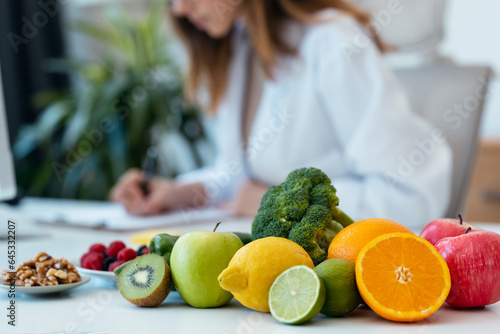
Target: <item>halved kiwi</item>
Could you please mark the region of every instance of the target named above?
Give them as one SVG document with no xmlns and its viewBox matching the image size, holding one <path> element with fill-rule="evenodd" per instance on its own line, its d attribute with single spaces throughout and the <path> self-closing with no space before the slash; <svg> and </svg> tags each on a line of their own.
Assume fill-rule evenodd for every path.
<svg viewBox="0 0 500 334">
<path fill-rule="evenodd" d="M 171 289 L 172 281 L 169 267 L 165 260 L 161 256 L 154 254 L 146 254 L 138 257 L 128 262 L 119 275 L 117 284 L 120 292 L 123 297 L 135 305 L 143 307 L 153 307 L 162 303 L 168 295 Z"/>
</svg>

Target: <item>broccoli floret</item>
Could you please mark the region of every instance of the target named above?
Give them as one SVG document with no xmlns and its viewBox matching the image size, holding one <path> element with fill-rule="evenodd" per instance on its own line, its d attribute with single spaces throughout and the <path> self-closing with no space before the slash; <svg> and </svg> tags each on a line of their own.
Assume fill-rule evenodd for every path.
<svg viewBox="0 0 500 334">
<path fill-rule="evenodd" d="M 295 224 L 297 222 L 289 221 L 288 221 L 282 218 L 278 219 L 280 220 L 273 220 L 268 223 L 264 230 L 264 235 L 276 234 L 275 236 L 279 237 L 288 238 L 288 236 L 291 230 Z"/>
<path fill-rule="evenodd" d="M 290 182 L 294 182 L 296 180 L 300 178 L 306 178 L 311 181 L 313 188 L 320 184 L 330 184 L 331 182 L 327 175 L 320 170 L 315 168 L 301 168 L 291 172 L 287 177 L 284 183 L 286 184 Z"/>
<path fill-rule="evenodd" d="M 311 198 L 310 196 L 311 205 L 316 204 L 322 205 L 326 207 L 334 207 L 338 206 L 339 202 L 338 198 L 336 195 L 336 189 L 332 185 L 328 184 L 318 184 L 311 192 Z"/>
<path fill-rule="evenodd" d="M 272 236 L 287 238 L 302 246 L 309 254 L 316 265 L 326 259 L 328 246 L 335 235 L 344 227 L 352 223 L 351 219 L 338 208 L 339 201 L 336 195 L 336 190 L 330 183 L 330 179 L 320 170 L 313 168 L 302 168 L 291 172 L 281 185 L 273 186 L 267 191 L 262 200 L 260 207 L 252 225 L 252 236 L 254 240 L 260 238 Z"/>
<path fill-rule="evenodd" d="M 267 210 L 268 208 L 273 206 L 277 196 L 281 193 L 281 186 L 274 185 L 269 188 L 265 194 L 262 199 L 260 208 L 258 210 L 263 209 Z"/>
<path fill-rule="evenodd" d="M 310 206 L 300 223 L 294 225 L 289 234 L 288 238 L 300 245 L 307 251 L 316 265 L 325 260 L 327 256 L 327 250 L 330 243 L 333 238 L 343 227 L 338 223 L 332 220 L 332 217 L 329 210 L 326 207 L 319 205 Z"/>
<path fill-rule="evenodd" d="M 297 221 L 301 219 L 304 215 L 309 206 L 309 201 L 312 184 L 310 180 L 306 178 L 299 178 L 288 184 L 285 184 L 284 189 L 274 200 L 273 204 L 278 208 L 278 215 L 288 221 L 290 220 Z"/>
</svg>

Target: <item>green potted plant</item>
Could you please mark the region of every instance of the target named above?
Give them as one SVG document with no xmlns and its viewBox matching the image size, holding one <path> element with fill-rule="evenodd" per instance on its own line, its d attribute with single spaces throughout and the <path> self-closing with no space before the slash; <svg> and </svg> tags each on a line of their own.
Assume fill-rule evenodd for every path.
<svg viewBox="0 0 500 334">
<path fill-rule="evenodd" d="M 67 92 L 44 92 L 35 99 L 38 105 L 45 106 L 36 123 L 26 126 L 21 132 L 14 146 L 18 183 L 28 195 L 86 199 L 105 199 L 110 189 L 121 174 L 131 167 L 140 168 L 148 147 L 159 144 L 163 135 L 175 133 L 190 148 L 188 153 L 197 166 L 203 165 L 203 160 L 197 149 L 198 142 L 207 140 L 199 110 L 183 100 L 183 82 L 178 66 L 169 54 L 168 46 L 172 43 L 165 30 L 164 3 L 154 2 L 142 18 L 132 19 L 122 10 L 115 7 L 104 12 L 104 24 L 98 26 L 89 22 L 76 22 L 76 29 L 104 46 L 100 60 L 86 62 L 71 60 L 50 61 L 53 69 L 66 71 L 75 83 Z M 172 177 L 181 172 L 170 165 L 168 176 Z M 180 158 L 168 156 L 168 160 Z"/>
</svg>

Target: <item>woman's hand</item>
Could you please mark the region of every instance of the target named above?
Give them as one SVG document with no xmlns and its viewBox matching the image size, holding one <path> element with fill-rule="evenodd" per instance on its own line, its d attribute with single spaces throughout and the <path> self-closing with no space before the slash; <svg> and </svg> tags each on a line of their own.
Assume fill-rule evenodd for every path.
<svg viewBox="0 0 500 334">
<path fill-rule="evenodd" d="M 220 206 L 221 208 L 231 210 L 235 215 L 240 216 L 255 216 L 261 203 L 261 200 L 264 195 L 269 187 L 263 184 L 256 181 L 250 180 L 245 183 L 240 189 L 235 199 L 231 202 L 225 203 Z"/>
<path fill-rule="evenodd" d="M 142 185 L 144 181 L 144 173 L 136 168 L 128 171 L 121 177 L 113 188 L 110 193 L 110 200 L 122 203 L 125 207 L 127 211 L 135 215 L 155 215 L 165 211 L 168 211 L 174 207 L 174 203 L 175 183 L 170 180 L 157 178 L 153 178 L 149 185 L 149 194 L 146 196 L 143 191 Z"/>
<path fill-rule="evenodd" d="M 180 185 L 170 179 L 154 178 L 149 182 L 149 192 L 147 195 L 143 193 L 142 185 L 144 181 L 144 175 L 141 170 L 133 169 L 126 172 L 119 180 L 110 193 L 110 199 L 123 204 L 128 212 L 135 215 L 144 216 L 158 215 L 163 212 L 171 211 L 182 206 L 191 207 L 202 206 L 206 204 L 206 198 L 204 188 L 201 184 L 196 184 Z"/>
</svg>

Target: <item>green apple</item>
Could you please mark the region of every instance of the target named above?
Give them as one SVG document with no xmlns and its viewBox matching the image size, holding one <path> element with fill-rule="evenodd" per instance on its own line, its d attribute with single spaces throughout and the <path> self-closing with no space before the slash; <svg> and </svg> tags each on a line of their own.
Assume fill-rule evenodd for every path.
<svg viewBox="0 0 500 334">
<path fill-rule="evenodd" d="M 222 289 L 219 284 L 218 277 L 222 271 L 226 268 L 234 255 L 243 245 L 239 237 L 233 233 L 229 232 L 215 232 L 215 228 L 213 232 L 203 231 L 192 231 L 184 234 L 178 239 L 173 248 L 171 255 L 170 262 L 172 277 L 177 290 L 185 302 L 194 307 L 203 308 L 219 307 L 229 302 L 233 297 L 231 293 Z"/>
</svg>

